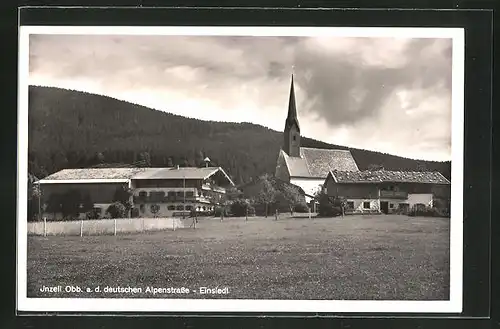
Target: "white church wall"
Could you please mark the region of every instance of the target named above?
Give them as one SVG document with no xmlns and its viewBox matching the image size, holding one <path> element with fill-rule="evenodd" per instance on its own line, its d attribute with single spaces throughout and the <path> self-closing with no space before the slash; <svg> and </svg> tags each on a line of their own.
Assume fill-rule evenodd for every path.
<svg viewBox="0 0 500 329">
<path fill-rule="evenodd" d="M 303 189 L 306 194 L 310 195 L 314 195 L 319 191 L 321 191 L 322 186 L 324 182 L 324 179 L 312 178 L 295 178 L 293 176 L 290 180 L 290 183 L 299 186 Z M 306 197 L 306 202 L 309 202 L 312 198 Z"/>
</svg>

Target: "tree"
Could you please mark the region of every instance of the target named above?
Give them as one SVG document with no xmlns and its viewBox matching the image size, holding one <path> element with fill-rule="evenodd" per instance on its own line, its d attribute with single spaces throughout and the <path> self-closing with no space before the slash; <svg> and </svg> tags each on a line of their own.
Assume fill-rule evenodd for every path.
<svg viewBox="0 0 500 329">
<path fill-rule="evenodd" d="M 127 212 L 125 207 L 122 203 L 118 202 L 114 202 L 108 207 L 106 211 L 111 217 L 112 218 L 124 218 Z"/>
<path fill-rule="evenodd" d="M 422 162 L 418 162 L 417 165 L 417 171 L 427 171 L 427 167 L 425 163 Z"/>
<path fill-rule="evenodd" d="M 286 184 L 284 184 L 280 192 L 281 192 L 289 207 L 291 215 L 293 216 L 294 207 L 301 202 L 303 198 L 299 190 L 299 188 L 292 185 Z"/>
<path fill-rule="evenodd" d="M 151 160 L 150 153 L 145 151 L 139 154 L 139 161 L 141 162 L 141 166 L 144 167 L 150 167 L 151 165 Z"/>
<path fill-rule="evenodd" d="M 39 184 L 35 183 L 36 179 L 34 176 L 29 174 L 28 177 L 28 220 L 35 220 L 37 217 L 39 220 L 42 218 L 38 218 L 39 211 L 42 205 L 40 204 L 41 200 L 41 192 Z"/>
<path fill-rule="evenodd" d="M 245 199 L 239 199 L 234 201 L 233 201 L 230 206 L 230 211 L 233 216 L 240 217 L 244 216 L 253 215 L 255 214 L 255 208 L 252 206 L 250 201 Z"/>
<path fill-rule="evenodd" d="M 195 157 L 195 162 L 196 166 L 200 167 L 204 167 L 204 158 L 205 158 L 203 153 L 200 149 L 200 151 L 196 152 Z"/>
<path fill-rule="evenodd" d="M 318 213 L 320 216 L 327 217 L 331 217 L 338 216 L 342 214 L 342 210 L 340 206 L 334 204 L 334 203 L 326 193 L 320 193 L 318 196 L 318 200 L 319 204 L 318 209 Z"/>
<path fill-rule="evenodd" d="M 101 164 L 105 162 L 105 158 L 102 152 L 97 152 L 95 156 L 96 160 L 97 163 Z"/>
<path fill-rule="evenodd" d="M 115 202 L 119 202 L 123 204 L 126 210 L 127 214 L 130 214 L 130 212 L 133 206 L 133 202 L 131 202 L 130 198 L 132 197 L 133 193 L 131 189 L 126 186 L 122 186 L 118 187 L 115 191 L 113 198 L 114 203 Z"/>
<path fill-rule="evenodd" d="M 167 167 L 174 167 L 174 163 L 172 157 L 168 157 L 167 162 Z"/>
<path fill-rule="evenodd" d="M 260 180 L 262 185 L 261 189 L 258 194 L 257 199 L 257 200 L 265 205 L 265 216 L 267 219 L 269 204 L 270 204 L 274 202 L 276 198 L 277 192 L 272 183 L 270 180 L 270 176 L 267 174 L 265 174 L 260 177 Z"/>
<path fill-rule="evenodd" d="M 336 207 L 341 209 L 341 215 L 344 216 L 345 214 L 345 209 L 347 205 L 347 200 L 343 197 L 338 196 L 334 198 L 332 202 L 333 207 Z"/>
</svg>

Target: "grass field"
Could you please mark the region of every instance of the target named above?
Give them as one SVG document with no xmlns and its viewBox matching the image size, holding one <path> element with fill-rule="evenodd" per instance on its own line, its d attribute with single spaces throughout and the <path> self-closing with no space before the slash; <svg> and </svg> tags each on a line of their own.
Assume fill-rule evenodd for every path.
<svg viewBox="0 0 500 329">
<path fill-rule="evenodd" d="M 307 299 L 410 300 L 449 300 L 449 219 L 437 218 L 420 218 L 391 215 L 370 216 L 350 216 L 345 219 L 337 218 L 285 218 L 275 221 L 271 218 L 250 218 L 247 222 L 240 218 L 231 218 L 221 222 L 216 218 L 200 220 L 197 228 L 116 236 L 72 236 L 28 237 L 28 297 L 114 297 L 125 298 L 138 297 L 262 299 Z M 105 287 L 141 287 L 143 293 L 86 293 L 85 288 L 94 288 L 99 285 L 101 290 Z M 145 291 L 147 286 L 160 287 L 188 288 L 192 291 L 187 295 L 159 293 L 155 295 Z M 228 295 L 200 295 L 198 289 L 202 286 L 228 288 Z M 62 286 L 63 293 L 39 292 L 42 286 Z M 65 285 L 78 286 L 85 290 L 81 293 L 64 293 Z"/>
</svg>

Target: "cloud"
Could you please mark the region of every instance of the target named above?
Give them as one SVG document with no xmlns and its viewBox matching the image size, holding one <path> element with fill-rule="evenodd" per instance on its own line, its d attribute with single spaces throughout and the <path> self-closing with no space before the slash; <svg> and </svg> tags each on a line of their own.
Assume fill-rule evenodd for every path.
<svg viewBox="0 0 500 329">
<path fill-rule="evenodd" d="M 450 158 L 451 114 L 451 40 L 445 39 L 302 37 L 154 36 L 35 35 L 30 36 L 30 83 L 67 88 L 107 95 L 172 113 L 209 120 L 226 121 L 249 121 L 282 131 L 287 110 L 290 75 L 294 70 L 299 115 L 304 135 L 329 142 L 385 152 L 403 156 L 442 160 Z"/>
</svg>

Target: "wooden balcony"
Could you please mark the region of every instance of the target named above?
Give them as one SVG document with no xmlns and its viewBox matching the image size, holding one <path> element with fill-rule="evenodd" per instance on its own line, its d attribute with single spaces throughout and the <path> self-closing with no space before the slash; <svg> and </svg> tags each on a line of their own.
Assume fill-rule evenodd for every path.
<svg viewBox="0 0 500 329">
<path fill-rule="evenodd" d="M 133 201 L 135 203 L 168 203 L 181 202 L 185 201 L 188 202 L 205 201 L 205 198 L 197 196 L 166 196 L 161 198 L 159 197 L 146 197 L 134 196 Z"/>
<path fill-rule="evenodd" d="M 208 185 L 209 184 L 203 184 L 202 187 L 203 191 L 204 190 L 212 191 L 220 193 L 225 193 L 225 189 L 221 187 Z"/>
<path fill-rule="evenodd" d="M 403 191 L 388 191 L 380 190 L 380 198 L 399 199 L 407 199 L 408 197 L 408 193 Z"/>
</svg>

